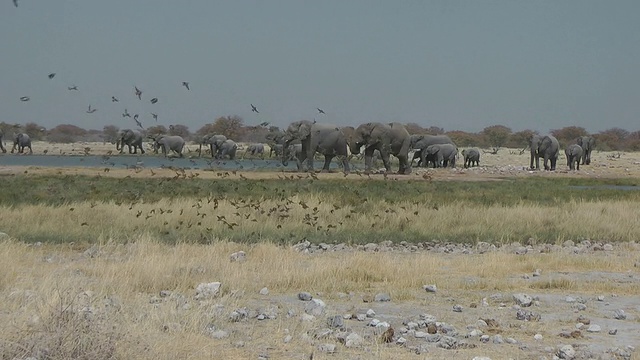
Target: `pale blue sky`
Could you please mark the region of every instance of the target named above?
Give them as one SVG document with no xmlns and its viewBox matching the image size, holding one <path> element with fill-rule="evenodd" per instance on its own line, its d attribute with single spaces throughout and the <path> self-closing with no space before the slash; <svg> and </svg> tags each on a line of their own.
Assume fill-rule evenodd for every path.
<svg viewBox="0 0 640 360">
<path fill-rule="evenodd" d="M 488 125 L 503 124 L 516 131 L 528 128 L 543 131 L 576 124 L 594 132 L 613 127 L 639 130 L 640 98 L 640 0 L 593 1 L 589 0 L 422 1 L 300 0 L 249 1 L 175 0 L 20 0 L 16 9 L 11 0 L 1 0 L 0 15 L 0 121 L 25 123 L 32 120 L 49 128 L 63 122 L 100 130 L 107 123 L 127 128 L 134 125 L 131 119 L 120 116 L 126 107 L 131 114 L 139 113 L 145 126 L 154 124 L 150 112 L 158 112 L 160 124 L 184 123 L 194 131 L 221 115 L 240 115 L 248 125 L 267 121 L 279 126 L 304 118 L 344 125 L 354 125 L 369 121 L 416 123 L 453 130 L 478 131 Z M 144 91 L 142 102 L 133 96 L 134 84 Z M 86 114 L 88 104 L 99 110 L 93 114 Z M 181 86 L 181 81 L 190 81 L 191 92 Z M 261 114 L 251 113 L 250 102 L 257 106 Z M 78 85 L 79 93 L 66 90 L 70 85 Z M 30 96 L 31 102 L 20 102 L 20 96 Z M 326 110 L 326 115 L 317 114 L 316 106 Z M 151 97 L 159 97 L 159 104 L 150 104 Z M 54 71 L 58 75 L 50 81 L 46 76 Z M 121 100 L 112 104 L 112 94 Z"/>
</svg>

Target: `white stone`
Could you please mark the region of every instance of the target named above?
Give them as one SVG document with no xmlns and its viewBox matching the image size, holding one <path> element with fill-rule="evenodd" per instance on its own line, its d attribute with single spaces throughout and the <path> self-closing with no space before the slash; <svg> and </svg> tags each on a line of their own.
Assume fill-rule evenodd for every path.
<svg viewBox="0 0 640 360">
<path fill-rule="evenodd" d="M 269 291 L 267 287 L 263 287 L 260 291 L 259 293 L 262 295 L 268 295 L 269 293 Z"/>
<path fill-rule="evenodd" d="M 308 314 L 316 316 L 321 316 L 324 312 L 326 305 L 322 300 L 318 299 L 311 299 L 313 300 L 309 301 L 305 307 L 305 312 Z"/>
<path fill-rule="evenodd" d="M 200 300 L 201 299 L 214 297 L 218 295 L 222 284 L 219 282 L 212 282 L 210 283 L 203 283 L 199 284 L 196 288 L 196 299 Z"/>
<path fill-rule="evenodd" d="M 534 336 L 534 340 L 539 341 L 543 339 L 543 336 L 540 334 L 535 334 Z"/>
</svg>

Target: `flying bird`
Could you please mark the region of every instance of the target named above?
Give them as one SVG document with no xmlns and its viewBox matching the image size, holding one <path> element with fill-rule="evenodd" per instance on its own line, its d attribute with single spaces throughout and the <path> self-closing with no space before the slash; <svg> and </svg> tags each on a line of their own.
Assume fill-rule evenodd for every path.
<svg viewBox="0 0 640 360">
<path fill-rule="evenodd" d="M 159 101 L 158 100 L 157 98 L 153 98 L 149 101 L 153 104 L 155 104 Z"/>
<path fill-rule="evenodd" d="M 30 100 L 31 99 L 27 96 L 24 96 L 19 99 L 24 102 L 25 102 Z"/>
<path fill-rule="evenodd" d="M 72 90 L 78 91 L 78 90 L 77 86 L 74 85 L 69 87 L 68 88 L 69 91 L 74 91 Z"/>
<path fill-rule="evenodd" d="M 142 129 L 144 129 L 144 128 L 142 124 L 138 119 L 138 115 L 136 115 L 138 114 L 134 115 L 134 119 L 137 125 Z"/>
<path fill-rule="evenodd" d="M 153 113 L 151 113 L 152 116 L 157 123 L 158 115 L 154 113 Z"/>
<path fill-rule="evenodd" d="M 263 123 L 259 124 L 260 126 L 265 127 L 269 125 L 271 123 L 267 122 L 261 122 Z"/>
<path fill-rule="evenodd" d="M 111 99 L 112 101 L 113 102 L 118 102 L 119 100 L 114 96 L 113 95 Z"/>
<path fill-rule="evenodd" d="M 255 106 L 252 104 L 251 103 L 252 112 L 259 113 L 259 112 L 256 107 L 257 106 Z"/>
<path fill-rule="evenodd" d="M 318 112 L 321 114 L 325 114 L 325 111 L 321 110 L 323 109 L 317 108 Z"/>
<path fill-rule="evenodd" d="M 127 109 L 125 109 L 123 114 L 122 115 L 123 119 L 125 117 L 130 117 L 132 116 L 128 113 Z"/>
<path fill-rule="evenodd" d="M 94 108 L 93 110 L 90 104 L 88 107 L 88 110 L 86 112 L 90 114 L 95 112 L 98 110 Z"/>
<path fill-rule="evenodd" d="M 189 82 L 187 82 L 183 81 L 182 83 L 182 87 L 183 85 L 188 91 L 189 89 L 190 91 Z"/>
<path fill-rule="evenodd" d="M 134 86 L 135 90 L 135 94 L 139 99 L 140 100 L 141 100 L 142 92 L 141 90 L 136 87 L 138 86 Z"/>
<path fill-rule="evenodd" d="M 55 77 L 56 73 L 50 73 L 48 76 L 49 79 L 53 79 Z"/>
</svg>

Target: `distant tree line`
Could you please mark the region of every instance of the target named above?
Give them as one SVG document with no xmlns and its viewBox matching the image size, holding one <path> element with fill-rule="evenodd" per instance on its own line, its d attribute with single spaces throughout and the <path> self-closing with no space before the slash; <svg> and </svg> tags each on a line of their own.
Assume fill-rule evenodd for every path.
<svg viewBox="0 0 640 360">
<path fill-rule="evenodd" d="M 277 127 L 264 123 L 259 126 L 246 125 L 241 117 L 234 115 L 220 117 L 193 132 L 186 125 L 176 124 L 167 126 L 159 125 L 149 127 L 144 131 L 151 136 L 161 134 L 178 135 L 189 141 L 197 141 L 207 134 L 211 133 L 222 134 L 239 142 L 267 142 L 267 134 L 281 130 Z M 531 130 L 525 130 L 514 132 L 509 127 L 502 125 L 495 125 L 489 126 L 476 133 L 459 130 L 447 131 L 442 128 L 433 126 L 425 127 L 415 123 L 407 123 L 406 127 L 410 134 L 430 134 L 435 135 L 446 134 L 460 147 L 476 147 L 487 148 L 497 151 L 501 148 L 525 148 L 530 137 L 538 132 Z M 0 133 L 4 134 L 6 139 L 14 133 L 21 132 L 27 133 L 34 140 L 45 140 L 58 143 L 85 142 L 114 142 L 120 128 L 114 125 L 104 126 L 102 130 L 89 130 L 70 124 L 61 124 L 49 129 L 34 122 L 29 122 L 23 125 L 0 122 Z M 606 151 L 640 151 L 640 131 L 630 132 L 624 129 L 615 127 L 590 135 L 585 128 L 576 126 L 569 126 L 549 131 L 559 140 L 562 147 L 574 143 L 579 136 L 591 135 L 595 137 L 597 144 L 595 148 Z"/>
</svg>

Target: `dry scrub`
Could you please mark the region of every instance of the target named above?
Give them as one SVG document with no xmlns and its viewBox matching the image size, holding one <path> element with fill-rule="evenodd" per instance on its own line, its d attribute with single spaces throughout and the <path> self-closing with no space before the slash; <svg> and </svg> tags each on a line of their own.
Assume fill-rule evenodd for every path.
<svg viewBox="0 0 640 360">
<path fill-rule="evenodd" d="M 306 358 L 314 347 L 301 339 L 310 326 L 286 315 L 287 309 L 296 307 L 295 294 L 300 291 L 320 292 L 331 307 L 339 292 L 355 292 L 353 306 L 360 306 L 362 296 L 382 291 L 390 293 L 396 303 L 429 308 L 421 284 L 437 283 L 441 298 L 453 297 L 462 302 L 475 302 L 496 292 L 538 291 L 542 283 L 527 281 L 517 276 L 543 266 L 545 273 L 560 272 L 570 279 L 574 273 L 600 272 L 623 272 L 632 269 L 637 249 L 634 244 L 622 246 L 621 251 L 568 256 L 562 252 L 522 256 L 501 252 L 479 255 L 419 253 L 382 253 L 342 252 L 306 255 L 271 244 L 245 245 L 223 242 L 207 245 L 188 244 L 164 245 L 144 235 L 127 244 L 105 243 L 86 251 L 86 247 L 70 244 L 31 246 L 12 240 L 0 242 L 0 262 L 4 265 L 0 277 L 0 359 L 48 354 L 53 359 L 76 358 L 145 358 L 164 359 L 187 358 L 223 358 L 236 359 L 255 358 L 264 351 L 276 358 Z M 236 308 L 254 305 L 256 301 L 278 308 L 279 316 L 277 320 L 247 323 L 233 331 L 229 339 L 215 340 L 206 335 L 206 328 L 211 325 L 224 328 L 229 326 L 228 314 Z M 621 295 L 640 295 L 640 289 L 611 282 L 595 281 L 572 281 L 559 277 L 554 286 L 545 287 L 546 292 L 570 290 L 572 294 L 617 293 Z M 193 301 L 194 289 L 198 283 L 220 280 L 223 284 L 222 296 L 212 301 Z M 414 357 L 392 345 L 380 344 L 369 356 L 382 359 Z M 245 263 L 230 263 L 227 255 L 236 250 L 246 250 L 248 259 Z M 172 302 L 155 302 L 161 290 L 172 290 Z M 525 336 L 519 328 L 505 328 L 503 335 Z M 502 346 L 491 358 L 507 357 L 509 348 Z M 295 340 L 289 344 L 282 343 L 287 328 Z M 272 293 L 267 297 L 259 296 L 257 291 L 266 286 Z M 462 350 L 455 355 L 467 358 L 478 352 Z M 247 341 L 247 347 L 236 347 L 238 341 Z M 340 356 L 356 353 L 352 350 L 344 349 Z"/>
</svg>

